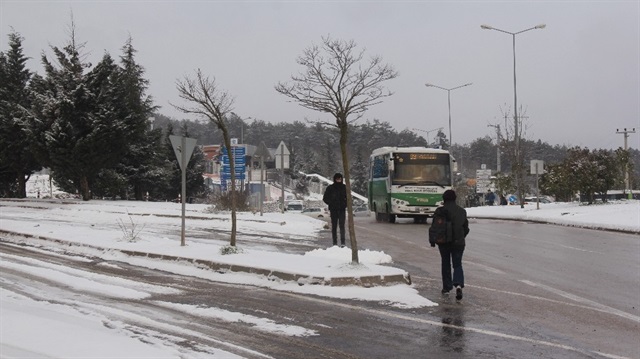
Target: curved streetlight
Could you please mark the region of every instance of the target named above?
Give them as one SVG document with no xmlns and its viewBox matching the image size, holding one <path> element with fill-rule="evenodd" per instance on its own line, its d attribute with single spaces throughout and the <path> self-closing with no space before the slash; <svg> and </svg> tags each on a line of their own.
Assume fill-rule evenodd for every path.
<svg viewBox="0 0 640 359">
<path fill-rule="evenodd" d="M 444 88 L 433 84 L 427 83 L 424 86 L 438 88 L 447 91 L 448 95 L 448 108 L 449 120 L 449 138 L 450 146 L 451 148 L 453 144 L 452 140 L 451 121 L 451 109 L 450 92 L 453 90 L 472 85 L 472 83 L 469 83 L 455 87 L 451 88 Z"/>
<path fill-rule="evenodd" d="M 513 66 L 514 100 L 514 133 L 515 151 L 516 169 L 515 184 L 518 198 L 521 208 L 524 208 L 523 199 L 523 194 L 522 196 L 520 185 L 522 173 L 522 166 L 520 157 L 519 142 L 519 128 L 517 110 L 517 101 L 516 78 L 516 35 L 532 30 L 539 29 L 543 29 L 547 26 L 544 23 L 536 26 L 516 32 L 511 32 L 496 28 L 489 25 L 481 25 L 482 29 L 497 31 L 511 35 L 513 40 Z"/>
<path fill-rule="evenodd" d="M 429 146 L 429 134 L 435 131 L 438 131 L 443 129 L 443 127 L 440 127 L 435 129 L 429 130 L 424 130 L 416 128 L 413 128 L 414 132 L 415 131 L 425 132 L 427 137 L 427 146 Z"/>
</svg>

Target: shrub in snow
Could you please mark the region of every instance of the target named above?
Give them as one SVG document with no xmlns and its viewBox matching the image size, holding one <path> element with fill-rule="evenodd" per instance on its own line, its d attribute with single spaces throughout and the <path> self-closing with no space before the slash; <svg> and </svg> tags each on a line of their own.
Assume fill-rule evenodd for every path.
<svg viewBox="0 0 640 359">
<path fill-rule="evenodd" d="M 233 246 L 228 245 L 220 248 L 220 251 L 221 255 L 225 255 L 242 253 L 244 252 L 243 249 Z"/>
<path fill-rule="evenodd" d="M 144 225 L 140 226 L 134 221 L 131 215 L 127 212 L 128 217 L 129 215 L 129 223 L 125 223 L 121 218 L 117 218 L 117 222 L 123 234 L 124 239 L 129 242 L 137 242 L 139 239 L 139 233 L 144 229 Z"/>
</svg>

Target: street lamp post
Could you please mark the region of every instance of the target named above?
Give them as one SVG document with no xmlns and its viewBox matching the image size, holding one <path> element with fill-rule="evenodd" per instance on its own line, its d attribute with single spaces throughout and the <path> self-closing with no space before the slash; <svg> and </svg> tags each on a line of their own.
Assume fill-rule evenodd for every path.
<svg viewBox="0 0 640 359">
<path fill-rule="evenodd" d="M 453 144 L 452 138 L 451 121 L 451 106 L 450 95 L 451 91 L 457 89 L 468 86 L 472 85 L 472 83 L 469 83 L 455 87 L 451 88 L 444 88 L 433 84 L 427 83 L 424 85 L 428 87 L 433 87 L 441 89 L 447 91 L 448 97 L 448 113 L 449 119 L 448 117 L 449 123 L 449 136 L 450 148 Z"/>
<path fill-rule="evenodd" d="M 513 73 L 514 95 L 514 134 L 515 150 L 514 148 L 516 165 L 515 172 L 515 185 L 518 198 L 521 208 L 524 208 L 522 189 L 521 190 L 522 165 L 520 156 L 519 135 L 519 127 L 517 111 L 517 101 L 516 78 L 516 35 L 525 32 L 536 29 L 543 29 L 547 26 L 544 24 L 540 24 L 540 25 L 516 32 L 510 32 L 487 25 L 481 25 L 481 29 L 493 30 L 508 34 L 512 36 L 513 50 Z"/>
<path fill-rule="evenodd" d="M 501 172 L 500 150 L 500 125 L 493 125 L 489 124 L 488 127 L 492 127 L 496 128 L 497 140 L 496 138 L 497 156 L 497 172 Z"/>
</svg>

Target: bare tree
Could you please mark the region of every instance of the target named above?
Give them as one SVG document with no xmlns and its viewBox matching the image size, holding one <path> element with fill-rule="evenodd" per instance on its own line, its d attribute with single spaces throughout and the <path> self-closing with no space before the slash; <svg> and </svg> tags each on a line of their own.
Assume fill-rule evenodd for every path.
<svg viewBox="0 0 640 359">
<path fill-rule="evenodd" d="M 231 145 L 229 133 L 226 122 L 227 115 L 229 115 L 233 109 L 234 98 L 230 96 L 228 92 L 219 89 L 215 81 L 215 78 L 211 79 L 207 76 L 203 75 L 200 69 L 197 69 L 195 78 L 186 76 L 181 80 L 177 80 L 176 84 L 179 93 L 179 97 L 186 101 L 189 105 L 185 106 L 173 106 L 184 113 L 195 114 L 206 118 L 216 125 L 223 135 L 224 145 L 226 147 L 229 158 L 231 177 L 231 193 L 232 225 L 230 246 L 236 247 L 236 210 L 237 206 L 236 201 L 235 171 L 234 156 Z"/>
<path fill-rule="evenodd" d="M 331 114 L 336 120 L 335 124 L 324 123 L 338 128 L 340 132 L 340 144 L 347 194 L 349 231 L 353 262 L 358 264 L 358 252 L 353 219 L 353 211 L 347 147 L 348 124 L 360 118 L 369 107 L 382 102 L 382 98 L 391 96 L 392 92 L 385 89 L 381 83 L 399 76 L 389 64 L 383 64 L 381 57 L 375 56 L 364 61 L 364 50 L 358 50 L 355 41 L 334 40 L 328 36 L 322 38 L 322 45 L 307 48 L 296 62 L 304 67 L 305 71 L 296 76 L 292 74 L 290 83 L 278 83 L 274 89 L 280 93 L 296 101 L 305 108 Z"/>
</svg>

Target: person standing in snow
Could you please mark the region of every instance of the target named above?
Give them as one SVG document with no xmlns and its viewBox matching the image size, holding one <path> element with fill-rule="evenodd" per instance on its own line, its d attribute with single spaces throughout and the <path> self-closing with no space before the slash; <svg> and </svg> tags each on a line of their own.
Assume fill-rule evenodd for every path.
<svg viewBox="0 0 640 359">
<path fill-rule="evenodd" d="M 332 234 L 333 246 L 337 245 L 337 227 L 339 224 L 340 232 L 341 247 L 345 247 L 345 221 L 347 202 L 346 186 L 343 182 L 343 177 L 341 173 L 336 173 L 333 177 L 333 184 L 327 186 L 323 196 L 323 202 L 328 205 L 330 213 L 332 228 Z"/>
<path fill-rule="evenodd" d="M 490 190 L 488 190 L 485 200 L 486 200 L 486 204 L 489 206 L 493 206 L 495 201 L 495 194 Z"/>
<path fill-rule="evenodd" d="M 452 190 L 447 190 L 443 194 L 444 205 L 435 211 L 446 211 L 447 220 L 451 222 L 452 232 L 452 243 L 438 244 L 439 251 L 441 256 L 441 266 L 443 287 L 441 291 L 442 294 L 448 294 L 454 287 L 456 290 L 456 299 L 461 300 L 463 296 L 462 291 L 464 287 L 464 275 L 462 265 L 462 258 L 465 247 L 465 239 L 470 230 L 466 210 L 456 204 L 456 193 Z M 453 278 L 452 275 L 452 265 L 453 267 Z"/>
<path fill-rule="evenodd" d="M 501 194 L 500 197 L 500 203 L 501 207 L 503 205 L 507 205 L 508 203 L 506 198 L 504 194 Z"/>
</svg>

